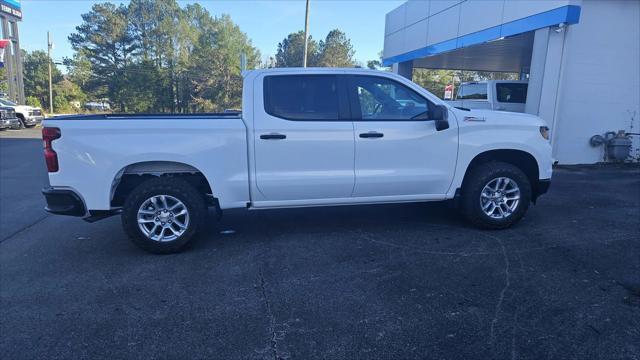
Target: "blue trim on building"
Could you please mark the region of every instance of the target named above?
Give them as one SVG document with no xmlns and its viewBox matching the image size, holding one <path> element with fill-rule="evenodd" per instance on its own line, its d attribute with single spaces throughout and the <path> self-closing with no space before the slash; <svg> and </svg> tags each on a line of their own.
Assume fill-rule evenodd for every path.
<svg viewBox="0 0 640 360">
<path fill-rule="evenodd" d="M 4 3 L 6 5 L 13 7 L 14 9 L 21 10 L 21 1 L 19 0 L 2 0 L 4 1 L 0 1 L 0 3 Z"/>
<path fill-rule="evenodd" d="M 554 9 L 493 27 L 452 39 L 431 45 L 402 54 L 383 59 L 383 64 L 387 66 L 397 63 L 435 55 L 465 47 L 479 44 L 504 37 L 512 36 L 523 33 L 563 23 L 571 24 L 575 24 L 579 22 L 581 7 L 574 5 L 569 5 Z"/>
</svg>

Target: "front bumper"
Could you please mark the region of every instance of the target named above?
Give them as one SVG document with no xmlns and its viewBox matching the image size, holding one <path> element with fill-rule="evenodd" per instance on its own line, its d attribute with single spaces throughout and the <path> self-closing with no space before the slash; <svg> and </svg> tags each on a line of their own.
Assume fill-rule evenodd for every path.
<svg viewBox="0 0 640 360">
<path fill-rule="evenodd" d="M 17 129 L 19 129 L 21 124 L 20 125 L 20 120 L 17 118 L 14 118 L 10 119 L 4 119 L 0 120 L 0 128 Z"/>
<path fill-rule="evenodd" d="M 532 197 L 533 197 L 532 200 L 535 204 L 535 202 L 539 196 L 544 194 L 547 193 L 551 183 L 551 179 L 540 179 L 534 186 Z"/>
<path fill-rule="evenodd" d="M 44 116 L 27 116 L 29 117 L 25 117 L 25 125 L 31 126 L 32 125 L 36 125 L 44 120 Z"/>
<path fill-rule="evenodd" d="M 82 199 L 74 191 L 67 189 L 58 189 L 51 187 L 42 188 L 42 192 L 45 197 L 47 204 L 45 208 L 46 211 L 53 214 L 83 217 L 87 214 L 86 207 Z"/>
</svg>

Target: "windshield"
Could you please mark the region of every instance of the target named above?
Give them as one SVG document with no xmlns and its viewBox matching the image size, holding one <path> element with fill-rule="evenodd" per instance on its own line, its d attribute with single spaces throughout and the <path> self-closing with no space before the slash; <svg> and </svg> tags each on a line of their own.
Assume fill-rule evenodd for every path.
<svg viewBox="0 0 640 360">
<path fill-rule="evenodd" d="M 17 104 L 9 100 L 5 99 L 0 99 L 0 104 L 4 105 L 13 106 L 17 106 Z"/>
</svg>

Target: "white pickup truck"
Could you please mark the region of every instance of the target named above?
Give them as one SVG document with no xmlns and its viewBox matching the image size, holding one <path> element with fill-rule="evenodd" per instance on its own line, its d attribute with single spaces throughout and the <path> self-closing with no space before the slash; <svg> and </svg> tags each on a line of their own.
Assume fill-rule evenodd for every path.
<svg viewBox="0 0 640 360">
<path fill-rule="evenodd" d="M 465 82 L 460 85 L 456 94 L 455 100 L 445 101 L 449 105 L 460 108 L 497 110 L 523 113 L 525 109 L 528 86 L 527 80 L 488 80 L 490 81 L 469 82 Z"/>
<path fill-rule="evenodd" d="M 242 113 L 175 115 L 86 115 L 59 117 L 45 120 L 43 132 L 45 158 L 49 173 L 50 187 L 43 189 L 49 212 L 83 217 L 90 222 L 120 212 L 125 231 L 138 246 L 155 253 L 178 252 L 202 228 L 209 205 L 220 211 L 233 208 L 263 209 L 297 207 L 454 200 L 466 217 L 475 225 L 494 229 L 507 227 L 522 218 L 530 203 L 547 190 L 553 172 L 548 128 L 543 120 L 533 115 L 479 110 L 467 111 L 447 106 L 438 98 L 407 79 L 391 73 L 360 69 L 269 69 L 250 71 L 244 74 Z"/>
<path fill-rule="evenodd" d="M 4 107 L 8 107 L 14 110 L 16 115 L 19 120 L 20 127 L 24 128 L 36 126 L 39 123 L 45 118 L 41 108 L 24 105 L 19 105 L 11 100 L 5 99 L 0 98 L 0 106 Z"/>
</svg>

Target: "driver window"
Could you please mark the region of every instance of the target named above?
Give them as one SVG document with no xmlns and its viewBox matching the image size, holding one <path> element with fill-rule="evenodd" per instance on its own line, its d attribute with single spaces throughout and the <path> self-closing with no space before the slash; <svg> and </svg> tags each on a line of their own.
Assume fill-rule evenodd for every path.
<svg viewBox="0 0 640 360">
<path fill-rule="evenodd" d="M 428 101 L 414 91 L 403 85 L 392 80 L 380 77 L 366 76 L 354 76 L 353 79 L 360 106 L 361 114 L 363 120 L 424 120 L 428 119 Z"/>
</svg>

